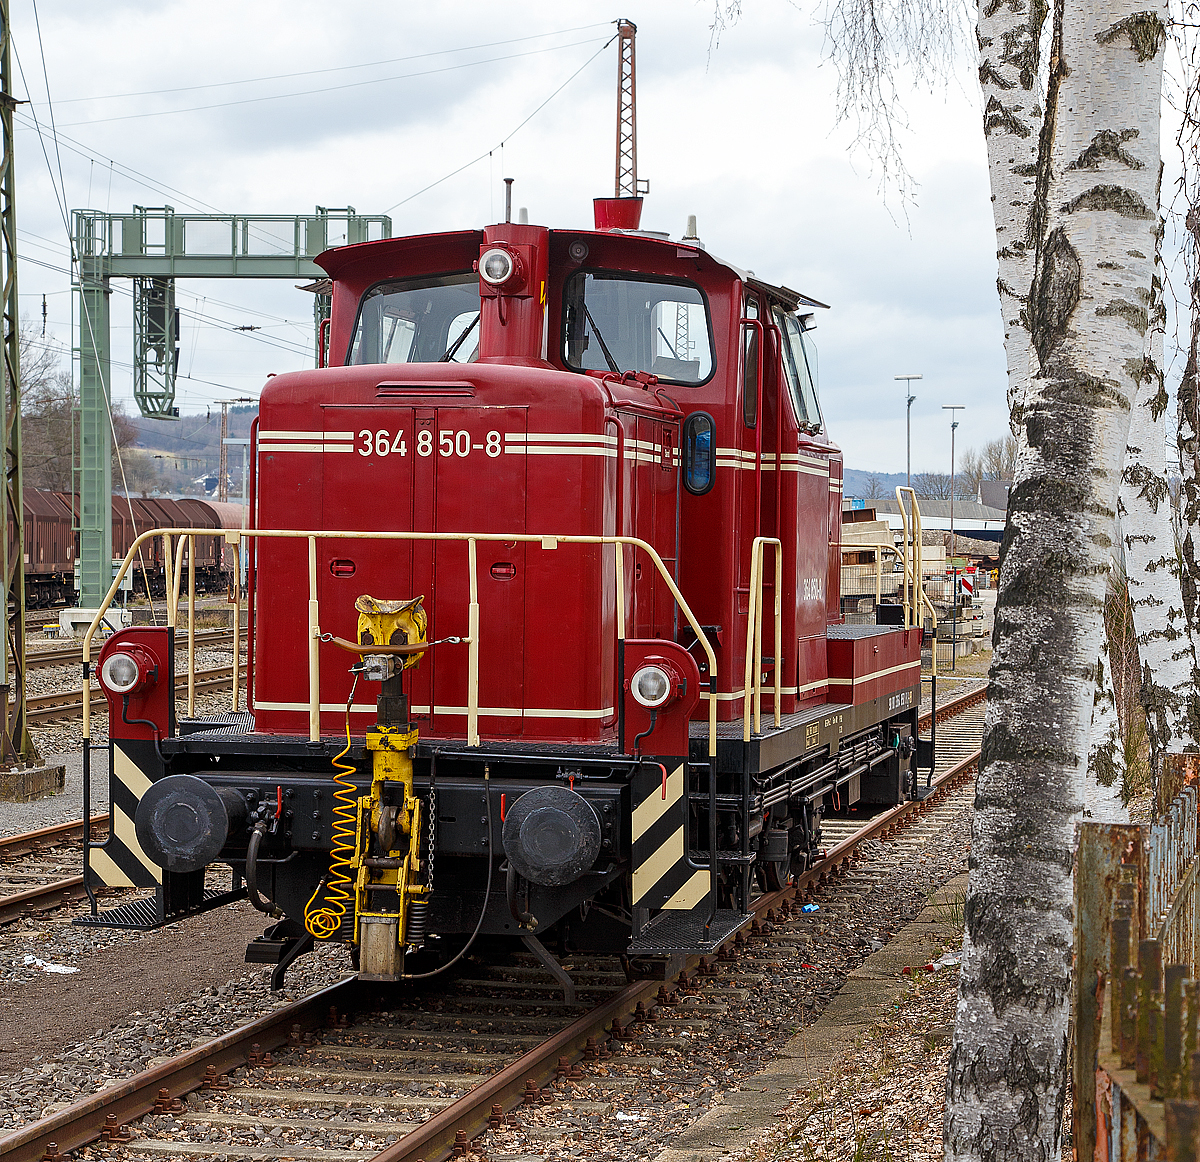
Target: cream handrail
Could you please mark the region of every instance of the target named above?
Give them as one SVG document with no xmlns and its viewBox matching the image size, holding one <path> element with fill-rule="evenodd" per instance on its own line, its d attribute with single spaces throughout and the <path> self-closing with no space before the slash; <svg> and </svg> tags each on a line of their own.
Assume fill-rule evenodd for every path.
<svg viewBox="0 0 1200 1162">
<path fill-rule="evenodd" d="M 889 544 L 885 542 L 847 542 L 841 541 L 839 545 L 839 552 L 851 552 L 859 550 L 875 550 L 876 596 L 876 606 L 881 603 L 881 553 L 889 552 L 900 559 L 901 554 L 894 544 Z M 841 566 L 844 568 L 856 566 Z"/>
<path fill-rule="evenodd" d="M 763 593 L 763 561 L 764 547 L 768 544 L 775 545 L 775 581 L 774 626 L 775 630 L 774 693 L 774 715 L 776 728 L 781 725 L 782 625 L 781 610 L 782 544 L 778 538 L 756 537 L 752 545 L 743 709 L 743 741 L 748 742 L 751 737 L 751 699 L 753 694 L 754 733 L 761 734 L 762 654 L 761 646 Z"/>
<path fill-rule="evenodd" d="M 195 717 L 195 545 L 195 536 L 188 536 L 188 545 L 189 574 L 188 597 L 188 718 Z M 235 652 L 235 674 L 237 668 L 238 656 Z"/>
<path fill-rule="evenodd" d="M 174 550 L 174 571 L 167 574 L 169 582 L 167 598 L 170 603 L 168 624 L 173 627 L 177 627 L 182 574 L 182 564 L 186 538 L 180 535 Z M 170 541 L 168 537 L 166 549 L 169 557 L 171 550 Z"/>
<path fill-rule="evenodd" d="M 481 745 L 478 727 L 478 697 L 479 663 L 478 645 L 479 633 L 479 605 L 478 601 L 476 540 L 472 537 L 468 542 L 469 597 L 468 622 L 468 639 L 469 643 L 468 658 L 467 725 L 467 745 L 472 747 Z"/>
<path fill-rule="evenodd" d="M 913 568 L 914 574 L 914 606 L 913 617 L 918 628 L 923 629 L 922 611 L 927 613 L 931 620 L 932 639 L 931 652 L 931 671 L 933 678 L 937 677 L 937 631 L 938 621 L 936 612 L 924 589 L 922 574 L 922 529 L 919 503 L 915 492 L 911 487 L 899 486 L 895 489 L 904 531 L 905 543 L 906 593 L 905 606 L 906 627 L 910 626 L 910 615 L 907 597 L 907 581 L 909 564 L 908 549 L 909 520 L 902 493 L 908 494 L 911 506 L 914 540 Z"/>
<path fill-rule="evenodd" d="M 319 610 L 316 586 L 316 541 L 335 539 L 468 542 L 469 563 L 474 563 L 475 542 L 540 543 L 544 550 L 556 549 L 560 544 L 616 545 L 619 558 L 621 545 L 646 551 L 707 656 L 710 682 L 709 717 L 709 757 L 716 756 L 717 728 L 717 663 L 715 651 L 668 569 L 653 546 L 637 537 L 492 533 L 441 533 L 386 531 L 364 532 L 336 530 L 307 531 L 295 530 L 219 530 L 182 527 L 147 531 L 134 539 L 109 589 L 88 628 L 83 641 L 82 658 L 86 670 L 90 664 L 92 639 L 143 542 L 154 536 L 223 536 L 227 543 L 240 546 L 240 539 L 302 539 L 308 541 L 309 587 L 309 630 L 310 740 L 319 740 Z M 468 675 L 478 676 L 478 595 L 473 587 L 468 612 Z M 90 740 L 90 684 L 85 677 L 82 685 L 84 741 Z M 478 713 L 476 688 L 474 708 L 468 703 L 468 740 L 474 737 L 478 746 Z M 622 577 L 616 577 L 619 594 Z"/>
<path fill-rule="evenodd" d="M 307 539 L 309 586 L 308 615 L 309 627 L 309 731 L 312 742 L 319 739 L 320 700 L 319 685 L 319 648 L 321 635 L 319 613 L 316 537 L 310 535 Z"/>
</svg>

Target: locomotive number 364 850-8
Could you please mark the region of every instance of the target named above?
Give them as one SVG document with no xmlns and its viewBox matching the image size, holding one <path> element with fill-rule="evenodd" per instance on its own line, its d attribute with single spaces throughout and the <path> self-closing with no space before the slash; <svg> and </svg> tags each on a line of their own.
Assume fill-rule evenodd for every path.
<svg viewBox="0 0 1200 1162">
<path fill-rule="evenodd" d="M 484 451 L 488 457 L 496 458 L 502 453 L 501 433 L 494 430 L 488 432 L 483 442 L 474 442 L 470 432 L 463 430 L 442 430 L 437 433 L 437 452 L 444 457 L 467 457 L 474 451 Z M 356 450 L 360 456 L 367 457 L 373 456 L 384 457 L 394 454 L 405 457 L 408 451 L 403 430 L 393 433 L 385 428 L 375 431 L 364 429 L 358 433 L 359 445 Z M 434 453 L 434 433 L 429 429 L 421 429 L 416 438 L 416 454 L 426 458 Z"/>
</svg>

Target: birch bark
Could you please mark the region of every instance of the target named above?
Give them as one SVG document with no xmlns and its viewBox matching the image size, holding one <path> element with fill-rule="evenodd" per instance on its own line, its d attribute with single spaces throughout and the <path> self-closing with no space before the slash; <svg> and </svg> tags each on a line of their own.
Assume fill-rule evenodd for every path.
<svg viewBox="0 0 1200 1162">
<path fill-rule="evenodd" d="M 1165 416 L 1168 404 L 1162 369 L 1165 320 L 1161 298 L 1161 281 L 1156 277 L 1148 353 L 1132 415 L 1120 494 L 1121 525 L 1126 559 L 1126 571 L 1142 670 L 1141 699 L 1146 712 L 1151 751 L 1152 772 L 1156 785 L 1163 755 L 1195 748 L 1197 735 L 1196 658 L 1182 594 L 1180 561 L 1176 548 L 1165 462 Z"/>
<path fill-rule="evenodd" d="M 1181 472 L 1180 521 L 1182 531 L 1180 548 L 1181 564 L 1181 589 L 1185 618 L 1194 644 L 1200 636 L 1200 554 L 1196 542 L 1196 531 L 1200 526 L 1200 272 L 1196 271 L 1200 263 L 1200 210 L 1194 208 L 1187 214 L 1186 223 L 1190 245 L 1191 337 L 1183 374 L 1177 393 L 1177 443 Z"/>
<path fill-rule="evenodd" d="M 1122 796 L 1125 772 L 1124 749 L 1121 736 L 1107 638 L 1105 633 L 1099 661 L 1094 697 L 1088 761 L 1089 779 L 1084 793 L 1084 821 L 1104 823 L 1128 823 L 1130 818 Z"/>
<path fill-rule="evenodd" d="M 1064 7 L 1045 112 L 1045 183 L 1035 195 L 1035 214 L 1044 215 L 1026 317 L 1038 363 L 1019 417 L 1024 434 L 1002 552 L 991 684 L 977 791 L 955 1041 L 949 1065 L 944 1139 L 946 1162 L 1045 1162 L 1059 1158 L 1066 1078 L 1072 934 L 1073 829 L 1083 805 L 1096 667 L 1103 635 L 1102 613 L 1120 473 L 1143 358 L 1153 267 L 1165 6 L 1138 9 L 1116 0 Z"/>
<path fill-rule="evenodd" d="M 1014 434 L 1019 431 L 1019 416 L 1030 374 L 1031 345 L 1026 308 L 1033 276 L 1038 224 L 1034 211 L 1042 112 L 1039 101 L 1039 53 L 1042 31 L 1048 10 L 1045 0 L 979 0 L 977 31 L 980 58 L 979 75 L 984 111 L 983 127 L 987 145 L 998 263 L 997 289 L 1000 297 L 1008 370 L 1008 401 Z"/>
</svg>

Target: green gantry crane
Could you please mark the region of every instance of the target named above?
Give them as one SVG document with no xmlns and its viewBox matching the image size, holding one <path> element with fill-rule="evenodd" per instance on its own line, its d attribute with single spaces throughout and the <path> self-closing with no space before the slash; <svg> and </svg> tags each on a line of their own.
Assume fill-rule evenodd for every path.
<svg viewBox="0 0 1200 1162">
<path fill-rule="evenodd" d="M 127 277 L 134 282 L 134 393 L 140 413 L 147 418 L 176 419 L 175 394 L 179 333 L 174 283 L 177 278 L 324 279 L 313 258 L 330 247 L 391 237 L 391 219 L 382 215 L 360 215 L 351 207 L 336 209 L 317 207 L 312 215 L 207 215 L 176 212 L 172 207 L 135 207 L 128 214 L 76 209 L 73 214 L 77 338 L 73 353 L 78 360 L 81 425 L 79 483 L 80 611 L 97 609 L 111 582 L 111 473 L 110 279 Z M 318 347 L 321 321 L 329 314 L 329 295 L 317 294 L 313 302 Z"/>
</svg>

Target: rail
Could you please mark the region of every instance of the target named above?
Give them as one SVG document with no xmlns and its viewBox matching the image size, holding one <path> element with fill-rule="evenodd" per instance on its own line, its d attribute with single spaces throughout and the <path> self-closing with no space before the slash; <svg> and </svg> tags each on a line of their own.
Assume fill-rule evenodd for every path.
<svg viewBox="0 0 1200 1162">
<path fill-rule="evenodd" d="M 1195 887 L 1200 855 L 1197 840 L 1198 794 L 1196 786 L 1185 786 L 1160 821 L 1150 827 L 1082 824 L 1075 871 L 1075 982 L 1076 1044 L 1073 1093 L 1075 1140 L 1079 1158 L 1103 1157 L 1114 1162 L 1130 1162 L 1147 1157 L 1165 1157 L 1181 1162 L 1196 1162 L 1200 1155 L 1200 996 L 1196 937 L 1200 928 L 1200 895 Z"/>
<path fill-rule="evenodd" d="M 0 1135 L 0 1158 L 5 1162 L 37 1162 L 48 1154 L 56 1158 L 103 1138 L 106 1124 L 119 1136 L 123 1125 L 154 1111 L 157 1097 L 175 1098 L 220 1084 L 220 1078 L 327 1026 L 330 1013 L 378 1008 L 380 996 L 354 976 L 257 1018 L 239 1028 L 193 1048 L 32 1122 Z M 638 1001 L 654 1016 L 655 995 L 672 986 L 670 978 L 635 981 L 495 1073 L 375 1155 L 364 1152 L 369 1162 L 402 1162 L 449 1157 L 458 1142 L 469 1141 L 486 1128 L 498 1105 L 503 1113 L 515 1109 L 531 1086 L 538 1090 L 558 1076 L 564 1057 L 568 1066 L 586 1061 L 589 1037 L 607 1043 L 612 1020 L 638 1019 Z M 936 777 L 931 795 L 904 803 L 872 819 L 862 830 L 842 841 L 785 887 L 755 898 L 749 905 L 757 920 L 775 923 L 818 896 L 824 887 L 838 884 L 869 839 L 892 839 L 905 827 L 926 818 L 942 795 L 966 784 L 979 760 L 978 750 Z M 973 704 L 986 695 L 982 688 L 946 704 L 938 715 Z M 723 959 L 735 943 L 731 936 L 708 965 Z M 701 958 L 686 957 L 688 973 L 694 973 Z M 762 931 L 757 925 L 749 931 L 752 938 Z"/>
<path fill-rule="evenodd" d="M 176 627 L 185 540 L 189 550 L 189 609 L 194 613 L 194 547 L 196 536 L 222 536 L 228 545 L 240 547 L 241 538 L 306 541 L 308 552 L 308 637 L 309 740 L 320 739 L 320 675 L 319 671 L 320 613 L 317 589 L 317 542 L 323 540 L 371 540 L 457 542 L 467 545 L 469 590 L 466 643 L 468 647 L 467 701 L 467 746 L 480 746 L 478 697 L 480 614 L 478 600 L 476 547 L 479 542 L 518 542 L 540 546 L 543 551 L 555 551 L 560 544 L 613 545 L 618 639 L 625 639 L 624 548 L 646 552 L 706 654 L 709 670 L 710 691 L 715 695 L 717 688 L 717 661 L 714 649 L 655 548 L 640 538 L 619 536 L 381 531 L 374 532 L 323 530 L 317 532 L 293 530 L 167 528 L 143 532 L 131 544 L 83 639 L 83 738 L 86 745 L 90 737 L 90 684 L 87 677 L 93 638 L 143 543 L 156 536 L 163 536 L 168 599 L 167 626 Z M 194 617 L 189 617 L 189 713 L 194 713 Z M 709 697 L 709 757 L 716 757 L 717 697 Z M 235 606 L 233 635 L 234 657 L 238 657 L 238 619 Z M 238 674 L 234 666 L 233 689 L 236 709 Z"/>
<path fill-rule="evenodd" d="M 783 564 L 782 544 L 779 539 L 759 536 L 754 539 L 752 546 L 749 604 L 747 632 L 743 710 L 743 740 L 749 742 L 751 738 L 751 700 L 753 695 L 753 732 L 761 735 L 762 660 L 762 645 L 764 549 L 767 544 L 775 546 L 774 601 L 774 658 L 772 666 L 774 677 L 773 697 L 775 726 L 781 726 L 782 619 L 782 580 Z"/>
</svg>

